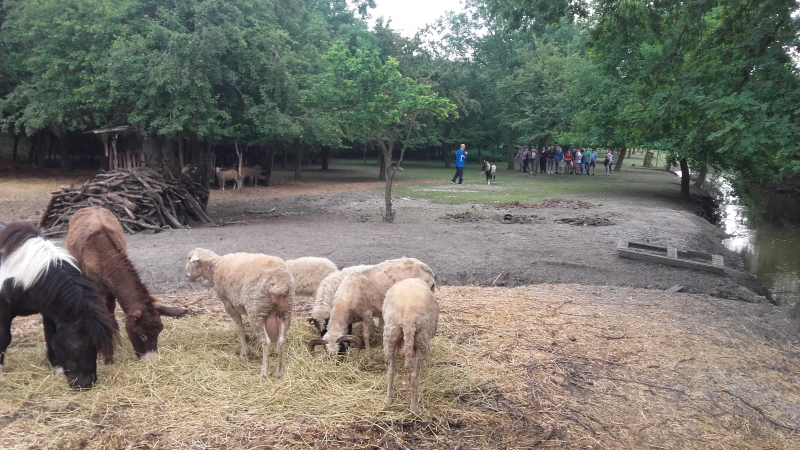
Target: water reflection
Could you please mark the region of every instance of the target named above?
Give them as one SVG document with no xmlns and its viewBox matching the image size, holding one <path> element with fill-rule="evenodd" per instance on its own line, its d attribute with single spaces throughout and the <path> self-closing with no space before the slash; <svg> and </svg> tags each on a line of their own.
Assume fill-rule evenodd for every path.
<svg viewBox="0 0 800 450">
<path fill-rule="evenodd" d="M 740 205 L 729 183 L 720 177 L 712 183 L 718 192 L 720 203 L 720 214 L 718 223 L 731 237 L 722 242 L 729 249 L 741 255 L 746 270 L 756 276 L 760 282 L 767 287 L 775 300 L 781 304 L 792 304 L 800 301 L 800 203 L 797 198 L 785 195 L 756 192 L 749 193 L 756 202 L 756 207 L 750 208 Z"/>
</svg>

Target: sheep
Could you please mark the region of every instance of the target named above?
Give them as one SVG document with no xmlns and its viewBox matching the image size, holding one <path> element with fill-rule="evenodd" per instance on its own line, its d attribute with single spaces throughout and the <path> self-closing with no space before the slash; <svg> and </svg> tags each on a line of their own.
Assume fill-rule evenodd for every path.
<svg viewBox="0 0 800 450">
<path fill-rule="evenodd" d="M 290 326 L 292 312 L 294 305 L 295 281 L 285 262 L 277 257 L 257 254 L 237 253 L 220 256 L 206 249 L 196 248 L 189 253 L 186 268 L 187 276 L 191 282 L 203 277 L 215 288 L 219 298 L 236 326 L 240 344 L 240 356 L 247 357 L 248 351 L 244 327 L 241 315 L 246 314 L 253 329 L 262 344 L 262 361 L 261 376 L 267 376 L 269 372 L 269 359 L 271 343 L 277 339 L 277 368 L 273 376 L 282 377 L 284 370 L 284 348 L 286 333 Z"/>
<path fill-rule="evenodd" d="M 182 175 L 192 176 L 196 173 L 197 169 L 197 166 L 192 164 L 186 164 L 181 170 Z"/>
<path fill-rule="evenodd" d="M 383 301 L 387 291 L 398 281 L 409 278 L 419 278 L 427 283 L 431 291 L 435 291 L 435 283 L 433 271 L 419 260 L 411 258 L 403 258 L 383 262 L 371 268 L 349 275 L 342 283 L 335 295 L 331 308 L 327 332 L 323 338 L 312 340 L 307 346 L 313 356 L 315 345 L 324 345 L 330 354 L 337 352 L 339 345 L 345 342 L 353 343 L 359 348 L 364 346 L 367 359 L 371 358 L 369 342 L 373 317 L 381 318 Z M 362 321 L 364 341 L 354 336 L 344 334 L 349 324 Z M 354 356 L 358 356 L 357 350 Z"/>
<path fill-rule="evenodd" d="M 338 270 L 337 266 L 332 262 L 326 258 L 312 257 L 304 257 L 292 260 L 287 260 L 286 263 L 295 280 L 296 287 L 295 296 L 315 296 L 318 287 L 323 279 L 324 279 L 330 274 Z"/>
<path fill-rule="evenodd" d="M 224 170 L 216 166 L 216 175 L 220 185 L 220 189 L 224 190 L 226 181 L 230 180 L 234 181 L 234 188 L 241 190 L 242 186 L 242 180 L 237 171 L 232 169 L 228 170 Z"/>
<path fill-rule="evenodd" d="M 439 305 L 433 293 L 426 282 L 416 278 L 410 278 L 398 282 L 390 288 L 383 303 L 382 314 L 384 322 L 383 339 L 384 354 L 388 364 L 387 379 L 387 394 L 384 403 L 388 405 L 392 403 L 392 390 L 395 371 L 394 366 L 397 353 L 405 357 L 404 366 L 406 371 L 410 373 L 411 402 L 410 410 L 416 414 L 419 410 L 419 381 L 420 369 L 428 355 L 431 339 L 435 335 L 438 323 Z"/>
<path fill-rule="evenodd" d="M 250 185 L 254 186 L 258 184 L 257 183 L 258 178 L 261 174 L 262 169 L 260 165 L 256 165 L 252 167 L 241 167 L 241 179 L 243 183 L 245 179 L 249 178 L 250 182 Z"/>
<path fill-rule="evenodd" d="M 320 336 L 324 336 L 327 331 L 327 327 L 330 314 L 331 305 L 336 292 L 345 278 L 351 274 L 373 267 L 373 265 L 358 265 L 345 268 L 339 271 L 331 273 L 321 281 L 316 292 L 315 301 L 314 305 L 311 311 L 311 317 L 307 321 L 319 331 Z"/>
</svg>

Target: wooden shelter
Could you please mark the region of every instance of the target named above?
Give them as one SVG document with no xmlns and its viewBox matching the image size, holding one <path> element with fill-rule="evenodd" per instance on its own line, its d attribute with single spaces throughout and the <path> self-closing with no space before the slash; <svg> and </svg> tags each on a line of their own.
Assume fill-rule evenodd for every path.
<svg viewBox="0 0 800 450">
<path fill-rule="evenodd" d="M 125 151 L 118 151 L 118 145 L 120 138 L 126 136 L 129 130 L 129 126 L 122 126 L 114 128 L 91 130 L 84 133 L 92 133 L 99 136 L 104 145 L 105 155 L 109 165 L 104 169 L 111 170 L 115 170 L 121 168 L 132 168 L 145 166 L 145 156 L 142 148 L 131 148 L 131 146 L 125 146 Z"/>
</svg>

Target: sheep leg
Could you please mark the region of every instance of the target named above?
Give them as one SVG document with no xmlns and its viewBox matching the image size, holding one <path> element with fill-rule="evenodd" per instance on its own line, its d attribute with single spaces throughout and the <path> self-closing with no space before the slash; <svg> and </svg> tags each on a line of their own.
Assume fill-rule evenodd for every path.
<svg viewBox="0 0 800 450">
<path fill-rule="evenodd" d="M 248 352 L 247 339 L 241 315 L 234 307 L 227 302 L 223 302 L 226 311 L 234 322 L 236 328 L 240 343 L 240 356 L 245 358 L 248 356 Z"/>
<path fill-rule="evenodd" d="M 369 360 L 371 360 L 370 344 L 370 339 L 371 331 L 373 323 L 373 319 L 371 314 L 368 313 L 363 316 L 362 325 L 362 333 L 364 342 L 366 357 Z"/>
<path fill-rule="evenodd" d="M 263 338 L 262 341 L 262 361 L 261 376 L 268 376 L 269 372 L 269 358 L 271 347 L 271 341 L 268 333 L 266 327 L 266 318 L 262 323 Z"/>
<path fill-rule="evenodd" d="M 390 347 L 388 358 L 387 383 L 387 394 L 384 403 L 389 406 L 392 402 L 392 393 L 395 370 L 394 368 L 397 350 L 397 346 L 395 342 Z"/>
<path fill-rule="evenodd" d="M 410 379 L 411 387 L 411 404 L 410 408 L 411 412 L 418 413 L 419 411 L 419 404 L 418 400 L 420 363 L 420 352 L 415 351 L 413 356 L 407 354 L 406 357 L 413 357 L 413 366 L 411 375 Z"/>
<path fill-rule="evenodd" d="M 277 351 L 278 357 L 277 368 L 274 377 L 282 377 L 284 370 L 284 348 L 286 332 L 286 323 L 284 319 L 279 319 L 280 323 L 279 331 L 279 335 L 277 345 Z"/>
</svg>

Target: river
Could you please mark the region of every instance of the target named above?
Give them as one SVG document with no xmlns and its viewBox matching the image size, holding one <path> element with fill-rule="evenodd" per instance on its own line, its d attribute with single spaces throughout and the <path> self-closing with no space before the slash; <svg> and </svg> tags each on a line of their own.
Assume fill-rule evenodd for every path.
<svg viewBox="0 0 800 450">
<path fill-rule="evenodd" d="M 794 304 L 800 301 L 800 200 L 794 196 L 755 191 L 749 193 L 754 203 L 746 207 L 735 195 L 729 183 L 723 177 L 717 177 L 710 185 L 718 194 L 718 201 L 720 205 L 717 224 L 732 236 L 722 242 L 729 249 L 740 254 L 743 260 L 745 269 L 754 275 L 769 291 L 776 302 L 780 304 Z"/>
</svg>

